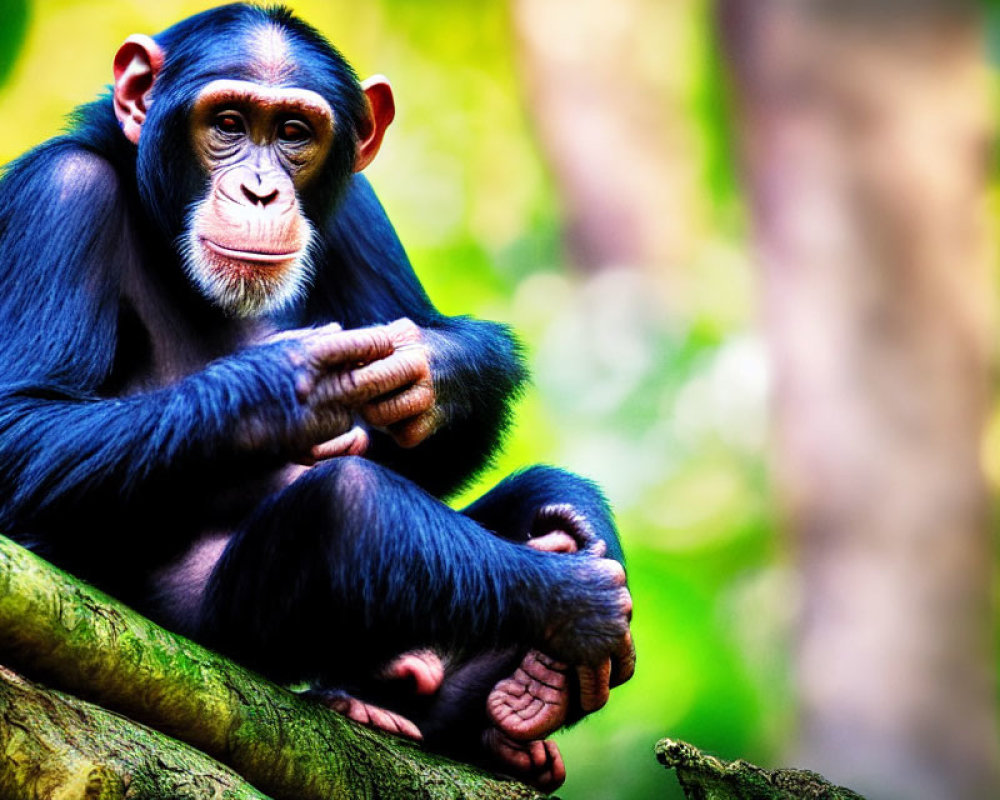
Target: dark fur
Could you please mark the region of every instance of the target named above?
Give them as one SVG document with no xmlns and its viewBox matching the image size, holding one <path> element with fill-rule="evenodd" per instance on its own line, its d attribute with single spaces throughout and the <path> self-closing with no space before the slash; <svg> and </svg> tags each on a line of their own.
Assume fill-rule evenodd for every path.
<svg viewBox="0 0 1000 800">
<path fill-rule="evenodd" d="M 558 557 L 520 546 L 540 505 L 572 501 L 621 557 L 608 509 L 594 487 L 564 472 L 537 469 L 503 483 L 462 515 L 436 500 L 464 484 L 490 460 L 508 423 L 510 404 L 527 377 L 518 344 L 504 325 L 440 314 L 429 301 L 367 180 L 350 172 L 363 97 L 351 68 L 314 31 L 282 10 L 233 5 L 194 16 L 155 37 L 168 55 L 137 150 L 119 131 L 109 96 L 78 110 L 68 133 L 41 145 L 7 168 L 0 189 L 0 529 L 57 563 L 172 625 L 241 658 L 279 680 L 349 682 L 409 647 L 430 646 L 455 654 L 548 644 L 556 656 L 579 662 L 601 655 L 622 631 L 611 589 L 590 556 Z M 306 327 L 334 319 L 349 328 L 408 317 L 425 330 L 440 402 L 448 412 L 448 425 L 419 447 L 405 451 L 377 432 L 366 458 L 342 458 L 320 465 L 284 489 L 279 477 L 288 455 L 267 447 L 248 455 L 235 445 L 237 422 L 252 413 L 267 431 L 294 430 L 301 413 L 286 344 L 258 344 L 189 286 L 174 251 L 188 205 L 207 185 L 187 142 L 187 111 L 201 85 L 217 77 L 245 77 L 249 60 L 241 37 L 261 22 L 279 24 L 291 40 L 296 66 L 294 82 L 326 96 L 338 117 L 338 142 L 321 179 L 302 202 L 322 235 L 317 276 L 306 299 L 264 323 L 263 329 Z M 204 535 L 217 531 L 234 532 L 199 612 L 165 576 Z M 545 639 L 553 625 L 573 631 L 557 644 Z"/>
</svg>

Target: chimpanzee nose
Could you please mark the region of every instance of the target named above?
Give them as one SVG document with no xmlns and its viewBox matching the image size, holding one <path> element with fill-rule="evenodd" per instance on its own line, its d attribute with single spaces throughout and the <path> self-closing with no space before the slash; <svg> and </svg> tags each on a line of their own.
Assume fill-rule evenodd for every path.
<svg viewBox="0 0 1000 800">
<path fill-rule="evenodd" d="M 262 182 L 254 188 L 249 187 L 244 183 L 240 185 L 244 196 L 253 204 L 259 204 L 265 207 L 278 198 L 279 192 L 277 188 L 274 188 Z"/>
</svg>

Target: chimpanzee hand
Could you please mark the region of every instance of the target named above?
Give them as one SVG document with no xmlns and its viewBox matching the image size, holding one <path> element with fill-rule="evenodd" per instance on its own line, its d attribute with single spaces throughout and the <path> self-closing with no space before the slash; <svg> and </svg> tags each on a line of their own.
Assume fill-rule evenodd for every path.
<svg viewBox="0 0 1000 800">
<path fill-rule="evenodd" d="M 346 454 L 361 455 L 368 447 L 368 435 L 363 427 L 352 424 L 352 411 L 370 425 L 385 429 L 403 447 L 415 447 L 438 429 L 444 417 L 436 402 L 427 347 L 423 344 L 420 329 L 405 317 L 388 325 L 344 331 L 336 323 L 315 329 L 284 332 L 270 341 L 294 342 L 292 357 L 297 369 L 296 389 L 306 411 L 302 433 L 308 446 L 296 460 L 307 463 Z"/>
<path fill-rule="evenodd" d="M 444 422 L 444 414 L 438 404 L 431 372 L 429 352 L 419 327 L 410 320 L 403 317 L 382 328 L 392 340 L 393 350 L 391 355 L 355 372 L 355 379 L 359 381 L 371 380 L 379 392 L 360 408 L 361 417 L 371 426 L 385 429 L 401 447 L 410 448 L 419 445 L 437 430 Z"/>
<path fill-rule="evenodd" d="M 380 392 L 376 376 L 364 371 L 365 367 L 382 362 L 393 354 L 394 347 L 386 327 L 376 327 L 345 331 L 334 323 L 317 328 L 284 331 L 263 342 L 265 348 L 280 347 L 291 369 L 299 408 L 291 428 L 276 432 L 263 420 L 263 414 L 244 420 L 241 438 L 252 448 L 276 445 L 299 463 L 308 464 L 338 455 L 363 453 L 368 444 L 366 431 L 355 424 L 354 408 Z"/>
</svg>

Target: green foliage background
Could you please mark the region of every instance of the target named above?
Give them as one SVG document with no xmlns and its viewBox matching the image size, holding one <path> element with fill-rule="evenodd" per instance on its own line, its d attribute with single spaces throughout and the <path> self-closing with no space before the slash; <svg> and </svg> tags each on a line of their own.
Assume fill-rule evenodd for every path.
<svg viewBox="0 0 1000 800">
<path fill-rule="evenodd" d="M 532 358 L 536 382 L 522 404 L 505 454 L 465 500 L 511 471 L 540 461 L 566 466 L 601 482 L 615 506 L 627 551 L 634 596 L 638 670 L 634 681 L 615 691 L 608 709 L 558 737 L 571 775 L 560 796 L 571 799 L 675 797 L 680 793 L 653 759 L 653 743 L 662 735 L 686 739 L 723 756 L 770 762 L 789 732 L 790 714 L 786 656 L 794 596 L 781 541 L 776 539 L 763 460 L 768 375 L 752 316 L 752 278 L 730 163 L 718 60 L 712 48 L 706 0 L 686 3 L 681 52 L 670 68 L 684 98 L 678 123 L 689 127 L 698 145 L 691 154 L 703 179 L 688 201 L 702 214 L 691 263 L 682 265 L 686 288 L 682 299 L 672 295 L 661 275 L 617 271 L 590 281 L 574 274 L 561 247 L 562 209 L 525 114 L 508 9 L 504 2 L 304 0 L 290 4 L 341 48 L 363 75 L 380 72 L 392 78 L 400 113 L 370 174 L 435 302 L 447 313 L 468 313 L 509 322 L 521 332 Z M 57 132 L 70 108 L 92 98 L 110 79 L 112 54 L 129 32 L 154 32 L 213 3 L 170 0 L 153 4 L 137 0 L 0 0 L 0 161 L 5 162 Z M 664 33 L 650 26 L 635 35 L 656 37 Z"/>
</svg>

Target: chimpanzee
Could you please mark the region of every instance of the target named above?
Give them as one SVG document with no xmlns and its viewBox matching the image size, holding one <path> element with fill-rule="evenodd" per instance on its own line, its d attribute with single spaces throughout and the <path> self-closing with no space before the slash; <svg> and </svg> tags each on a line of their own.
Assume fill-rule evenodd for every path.
<svg viewBox="0 0 1000 800">
<path fill-rule="evenodd" d="M 630 677 L 635 662 L 628 625 L 631 610 L 617 537 L 605 501 L 591 483 L 558 469 L 537 467 L 511 477 L 459 514 L 439 500 L 467 482 L 493 455 L 526 374 L 517 342 L 503 325 L 438 313 L 425 294 L 371 186 L 357 173 L 374 159 L 395 109 L 390 87 L 381 77 L 360 84 L 350 66 L 316 31 L 282 8 L 232 4 L 191 17 L 156 36 L 130 36 L 115 55 L 113 91 L 76 112 L 68 133 L 44 143 L 6 168 L 0 190 L 0 530 L 169 625 L 285 682 L 310 682 L 325 701 L 361 721 L 457 750 L 471 740 L 505 770 L 547 788 L 562 780 L 562 762 L 547 733 L 603 704 L 610 687 Z"/>
</svg>

